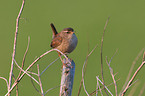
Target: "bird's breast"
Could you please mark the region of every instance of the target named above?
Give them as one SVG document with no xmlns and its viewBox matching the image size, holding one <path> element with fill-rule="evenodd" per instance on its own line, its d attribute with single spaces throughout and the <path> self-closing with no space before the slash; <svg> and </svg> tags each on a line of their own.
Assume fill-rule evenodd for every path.
<svg viewBox="0 0 145 96">
<path fill-rule="evenodd" d="M 70 53 L 76 48 L 78 41 L 78 40 L 75 34 L 71 34 L 73 35 L 66 37 L 68 38 L 63 38 L 63 40 L 60 46 L 59 46 L 56 48 L 62 52 L 68 54 L 66 53 Z"/>
</svg>

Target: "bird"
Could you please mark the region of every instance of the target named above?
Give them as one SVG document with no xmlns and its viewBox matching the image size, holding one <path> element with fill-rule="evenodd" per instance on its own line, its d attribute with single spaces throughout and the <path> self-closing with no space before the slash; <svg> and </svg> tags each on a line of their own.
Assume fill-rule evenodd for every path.
<svg viewBox="0 0 145 96">
<path fill-rule="evenodd" d="M 74 29 L 70 27 L 66 28 L 64 28 L 59 34 L 57 31 L 53 23 L 50 24 L 50 25 L 52 29 L 53 34 L 52 39 L 50 46 L 51 48 L 55 48 L 59 50 L 66 55 L 69 54 L 76 48 L 78 41 L 77 37 L 76 37 Z M 61 59 L 61 54 L 62 53 L 58 52 L 58 56 L 59 56 L 62 62 L 63 62 L 62 57 Z"/>
</svg>

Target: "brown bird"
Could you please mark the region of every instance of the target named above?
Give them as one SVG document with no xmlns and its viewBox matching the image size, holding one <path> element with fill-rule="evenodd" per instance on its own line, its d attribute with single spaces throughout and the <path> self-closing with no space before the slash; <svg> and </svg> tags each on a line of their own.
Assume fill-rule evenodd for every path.
<svg viewBox="0 0 145 96">
<path fill-rule="evenodd" d="M 78 42 L 78 40 L 74 32 L 73 28 L 64 28 L 59 34 L 57 31 L 54 25 L 52 23 L 50 24 L 53 32 L 53 37 L 52 41 L 50 45 L 52 48 L 55 48 L 61 51 L 62 53 L 67 54 L 71 53 L 76 47 Z M 58 54 L 62 62 L 61 55 L 58 51 Z"/>
</svg>

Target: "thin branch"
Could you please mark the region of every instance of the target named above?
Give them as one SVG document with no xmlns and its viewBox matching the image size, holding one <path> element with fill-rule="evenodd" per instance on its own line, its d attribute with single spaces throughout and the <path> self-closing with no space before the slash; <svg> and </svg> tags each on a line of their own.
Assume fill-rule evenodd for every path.
<svg viewBox="0 0 145 96">
<path fill-rule="evenodd" d="M 40 64 L 37 64 L 38 74 L 39 81 L 39 85 L 40 87 L 42 96 L 44 96 L 44 94 L 42 84 L 40 76 L 39 65 Z"/>
<path fill-rule="evenodd" d="M 25 72 L 38 76 L 38 74 L 33 72 L 27 71 Z"/>
<path fill-rule="evenodd" d="M 33 81 L 33 79 L 31 79 L 31 82 L 34 88 L 38 93 L 42 95 L 41 93 L 36 87 Z"/>
<path fill-rule="evenodd" d="M 129 87 L 132 83 L 137 74 L 141 69 L 145 63 L 145 61 L 143 62 L 142 62 L 138 69 L 137 69 L 132 77 L 125 88 L 121 96 L 124 96 Z"/>
<path fill-rule="evenodd" d="M 97 89 L 95 89 L 92 93 L 91 91 L 90 96 L 93 96 L 96 92 L 97 94 L 97 92 L 99 88 Z M 108 87 L 112 85 L 114 85 L 114 82 L 111 83 L 105 86 Z M 119 78 L 117 81 L 116 79 L 116 82 L 120 80 Z M 98 79 L 97 82 L 98 84 Z M 100 88 L 102 87 L 101 85 Z M 103 90 L 102 88 L 101 90 Z M 99 79 L 99 76 L 98 77 Z"/>
<path fill-rule="evenodd" d="M 13 67 L 14 63 L 13 58 L 15 58 L 16 51 L 16 47 L 17 37 L 19 25 L 19 20 L 23 10 L 25 2 L 25 0 L 23 0 L 21 7 L 21 8 L 17 17 L 16 22 L 16 28 L 14 40 L 13 52 L 12 57 L 11 67 L 9 75 L 9 81 L 8 92 L 11 88 L 12 78 L 13 71 Z M 8 95 L 10 96 L 10 92 Z"/>
<path fill-rule="evenodd" d="M 99 82 L 98 78 L 97 80 L 97 84 L 99 88 L 99 90 L 101 94 L 101 96 L 103 96 L 103 95 Z M 99 79 L 99 76 L 98 77 Z"/>
<path fill-rule="evenodd" d="M 110 73 L 112 77 L 114 83 L 116 96 L 117 96 L 117 86 L 113 72 L 113 70 L 110 65 L 110 61 L 108 64 L 107 58 L 106 56 L 106 62 L 110 70 Z"/>
<path fill-rule="evenodd" d="M 47 90 L 44 95 L 50 91 L 59 87 L 60 87 L 60 85 L 55 87 L 54 87 Z"/>
<path fill-rule="evenodd" d="M 79 96 L 81 91 L 83 80 L 83 78 L 82 78 L 80 83 L 78 92 L 77 96 Z M 87 59 L 84 70 L 84 75 L 85 75 L 87 63 L 88 63 L 88 59 Z M 88 40 L 88 46 L 87 57 L 89 53 L 89 38 Z"/>
<path fill-rule="evenodd" d="M 96 77 L 98 80 L 105 88 L 110 94 L 110 95 L 114 96 L 113 95 L 109 89 L 105 86 L 104 85 L 102 81 L 96 76 Z"/>
<path fill-rule="evenodd" d="M 8 83 L 7 79 L 3 77 L 0 77 L 0 79 L 6 80 L 5 81 L 7 85 L 7 88 L 9 86 Z"/>
<path fill-rule="evenodd" d="M 29 67 L 24 71 L 27 71 L 39 60 L 44 56 L 51 52 L 55 50 L 56 51 L 57 51 L 63 55 L 66 59 L 67 60 L 68 60 L 71 65 L 71 63 L 68 59 L 68 57 L 59 50 L 57 49 L 52 49 L 48 51 L 43 54 L 35 60 L 33 61 L 35 62 L 31 62 L 33 63 L 29 65 Z M 20 77 L 19 79 L 20 81 L 25 74 L 24 72 Z"/>
<path fill-rule="evenodd" d="M 137 82 L 135 80 L 134 84 L 136 85 L 133 86 L 131 85 L 133 85 L 133 83 L 129 86 L 131 87 L 132 86 L 132 87 L 129 92 L 128 91 L 128 96 L 136 96 L 134 94 L 137 90 L 139 86 L 140 82 L 135 83 Z M 137 96 L 138 96 L 138 95 L 137 94 Z"/>
<path fill-rule="evenodd" d="M 26 56 L 27 53 L 29 48 L 30 38 L 31 37 L 28 37 L 28 41 L 27 48 L 23 57 L 22 65 L 21 68 L 23 69 Z M 18 80 L 21 74 L 22 70 L 21 69 L 17 78 L 17 80 Z"/>
<path fill-rule="evenodd" d="M 127 77 L 125 83 L 122 88 L 121 92 L 118 94 L 121 94 L 125 88 L 125 87 L 127 84 L 131 76 L 131 74 L 136 63 L 139 58 L 143 52 L 145 48 L 143 48 L 138 54 L 134 61 L 133 61 L 130 69 Z"/>
<path fill-rule="evenodd" d="M 98 89 L 100 88 L 99 81 L 97 79 L 96 90 L 91 93 L 90 95 L 91 95 L 95 93 L 96 93 L 96 96 L 98 96 Z"/>
<path fill-rule="evenodd" d="M 18 96 L 18 85 L 16 85 L 16 96 Z M 12 75 L 14 80 L 15 82 L 16 80 L 16 79 L 14 75 Z"/>
<path fill-rule="evenodd" d="M 33 77 L 21 68 L 15 60 L 14 58 L 15 65 L 16 64 L 20 70 L 26 74 L 31 78 L 38 84 L 40 83 Z M 16 82 L 20 82 L 18 81 L 20 80 L 16 81 Z"/>
<path fill-rule="evenodd" d="M 84 69 L 86 62 L 88 59 L 88 58 L 96 48 L 98 46 L 96 45 L 91 52 L 90 52 L 86 58 L 86 59 L 83 65 L 82 72 L 83 84 L 84 90 L 88 96 L 89 96 L 89 95 L 85 87 L 84 80 Z"/>
<path fill-rule="evenodd" d="M 108 87 L 112 85 L 114 85 L 114 82 L 111 83 L 106 86 Z M 116 82 L 120 80 L 121 79 L 117 79 Z"/>
<path fill-rule="evenodd" d="M 112 60 L 118 51 L 118 49 L 117 49 L 113 56 L 111 58 L 109 62 L 109 64 L 110 64 Z"/>
<path fill-rule="evenodd" d="M 18 81 L 20 81 L 27 72 L 28 75 L 27 71 L 38 61 L 44 56 L 53 51 L 57 51 L 63 55 L 70 64 L 72 63 L 68 60 L 68 57 L 59 50 L 57 49 L 52 49 L 48 51 L 43 54 L 34 60 L 28 67 L 20 77 Z M 7 92 L 5 96 L 7 96 L 19 82 L 15 82 L 12 86 L 10 90 Z"/>
<path fill-rule="evenodd" d="M 103 73 L 103 51 L 102 53 L 103 48 L 103 44 L 104 36 L 108 22 L 110 17 L 109 16 L 104 27 L 103 36 L 102 35 L 101 46 L 101 54 L 100 52 L 101 58 L 101 70 L 102 80 L 105 87 L 105 85 L 105 83 Z M 107 96 L 108 96 L 108 93 L 107 93 L 105 88 L 104 89 L 104 90 Z"/>
<path fill-rule="evenodd" d="M 59 57 L 52 62 L 41 72 L 40 77 L 51 65 L 59 59 Z"/>
<path fill-rule="evenodd" d="M 119 73 L 118 72 L 113 75 L 115 76 Z"/>
<path fill-rule="evenodd" d="M 130 87 L 138 81 L 138 78 L 137 80 L 130 84 L 129 87 Z"/>
<path fill-rule="evenodd" d="M 37 88 L 34 83 L 32 78 L 31 77 L 31 82 L 35 90 L 41 95 L 43 94 L 37 89 Z M 31 72 L 29 73 L 33 73 L 31 74 L 38 76 L 38 74 Z"/>
</svg>

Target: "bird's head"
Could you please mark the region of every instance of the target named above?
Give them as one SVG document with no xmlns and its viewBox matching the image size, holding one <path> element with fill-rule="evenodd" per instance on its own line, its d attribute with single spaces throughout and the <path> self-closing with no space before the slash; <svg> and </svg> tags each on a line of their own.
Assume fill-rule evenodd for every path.
<svg viewBox="0 0 145 96">
<path fill-rule="evenodd" d="M 73 28 L 65 28 L 61 31 L 66 33 L 69 34 L 73 34 L 74 32 Z"/>
</svg>

